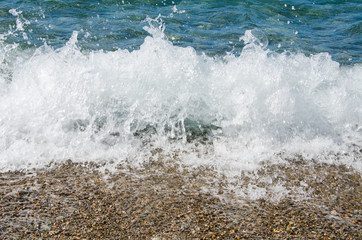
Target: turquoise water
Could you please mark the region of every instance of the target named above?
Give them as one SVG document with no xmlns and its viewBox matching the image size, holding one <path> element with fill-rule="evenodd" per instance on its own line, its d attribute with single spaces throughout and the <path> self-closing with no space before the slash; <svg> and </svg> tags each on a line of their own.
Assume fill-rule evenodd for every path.
<svg viewBox="0 0 362 240">
<path fill-rule="evenodd" d="M 79 31 L 78 44 L 84 50 L 102 49 L 108 51 L 119 49 L 137 49 L 148 34 L 142 28 L 148 24 L 144 21 L 147 17 L 154 18 L 160 15 L 166 27 L 165 34 L 172 43 L 177 46 L 191 46 L 200 53 L 205 53 L 212 56 L 217 55 L 223 56 L 228 52 L 239 54 L 244 45 L 239 39 L 246 30 L 257 28 L 264 32 L 269 40 L 269 49 L 280 52 L 287 51 L 309 54 L 328 52 L 335 61 L 346 64 L 361 62 L 362 5 L 361 1 L 229 1 L 170 1 L 166 0 L 142 1 L 42 1 L 13 1 L 3 0 L 0 4 L 0 33 L 7 36 L 3 37 L 4 43 L 19 43 L 24 48 L 39 47 L 45 43 L 56 48 L 63 46 L 70 37 L 73 31 Z M 21 23 L 22 29 L 17 28 L 17 20 Z M 10 9 L 14 10 L 11 15 Z"/>
<path fill-rule="evenodd" d="M 301 155 L 306 161 L 344 164 L 361 172 L 362 125 L 361 2 L 357 1 L 116 1 L 109 0 L 97 1 L 15 1 L 1 0 L 0 5 L 0 171 L 43 166 L 53 161 L 99 161 L 118 164 L 142 164 L 153 159 L 170 157 L 192 167 L 207 165 L 227 176 L 234 176 L 245 170 L 256 170 L 266 163 L 275 164 Z"/>
</svg>

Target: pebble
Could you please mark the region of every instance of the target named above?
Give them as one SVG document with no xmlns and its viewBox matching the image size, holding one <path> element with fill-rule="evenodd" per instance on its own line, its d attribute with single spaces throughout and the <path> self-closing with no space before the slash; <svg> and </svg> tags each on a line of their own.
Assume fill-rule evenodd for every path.
<svg viewBox="0 0 362 240">
<path fill-rule="evenodd" d="M 351 173 L 342 168 L 332 165 L 305 165 L 299 163 L 289 168 L 285 166 L 279 170 L 275 166 L 265 169 L 265 173 L 280 171 L 280 178 L 283 178 L 283 170 L 290 180 L 287 184 L 298 186 L 301 178 L 311 190 L 309 200 L 298 199 L 290 195 L 277 202 L 272 202 L 267 199 L 250 200 L 246 199 L 241 200 L 224 190 L 221 197 L 210 192 L 201 191 L 200 188 L 206 189 L 212 186 L 200 176 L 207 176 L 207 170 L 200 170 L 196 175 L 193 171 L 180 173 L 176 171 L 172 172 L 169 166 L 157 169 L 156 165 L 147 170 L 133 170 L 128 173 L 108 173 L 110 177 L 106 181 L 101 173 L 97 171 L 97 166 L 86 166 L 68 161 L 63 165 L 56 165 L 47 169 L 40 169 L 34 174 L 15 172 L 0 173 L 0 239 L 105 239 L 109 238 L 132 239 L 243 239 L 247 238 L 266 239 L 288 239 L 292 238 L 315 239 L 331 238 L 336 239 L 362 239 L 362 197 L 361 176 L 357 173 Z M 324 177 L 324 181 L 318 181 L 308 177 L 309 170 Z M 16 194 L 10 194 L 15 189 L 19 189 Z M 124 165 L 121 169 L 127 169 Z"/>
</svg>

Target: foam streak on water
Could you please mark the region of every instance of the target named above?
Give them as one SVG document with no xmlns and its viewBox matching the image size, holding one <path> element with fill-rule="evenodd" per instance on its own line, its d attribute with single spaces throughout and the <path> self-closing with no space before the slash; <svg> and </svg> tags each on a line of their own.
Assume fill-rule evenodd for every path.
<svg viewBox="0 0 362 240">
<path fill-rule="evenodd" d="M 241 40 L 247 43 L 239 57 L 229 53 L 225 57 L 213 58 L 198 53 L 191 47 L 176 47 L 163 34 L 164 26 L 156 27 L 151 26 L 144 29 L 153 35 L 146 37 L 139 50 L 120 50 L 112 52 L 94 51 L 83 53 L 77 46 L 77 31 L 73 34 L 65 46 L 55 49 L 46 45 L 33 51 L 22 50 L 3 44 L 0 86 L 0 160 L 1 170 L 18 169 L 44 165 L 50 162 L 71 159 L 75 161 L 105 161 L 141 163 L 154 156 L 152 149 L 161 148 L 164 154 L 172 155 L 176 153 L 185 164 L 196 166 L 202 164 L 211 165 L 222 171 L 232 175 L 244 170 L 256 169 L 263 160 L 281 161 L 274 155 L 282 152 L 287 155 L 300 154 L 307 158 L 328 161 L 330 154 L 346 153 L 341 161 L 361 171 L 361 160 L 349 148 L 362 145 L 362 116 L 362 65 L 341 66 L 325 52 L 308 57 L 302 54 L 276 53 L 266 49 L 267 41 L 258 30 L 247 31 Z"/>
</svg>

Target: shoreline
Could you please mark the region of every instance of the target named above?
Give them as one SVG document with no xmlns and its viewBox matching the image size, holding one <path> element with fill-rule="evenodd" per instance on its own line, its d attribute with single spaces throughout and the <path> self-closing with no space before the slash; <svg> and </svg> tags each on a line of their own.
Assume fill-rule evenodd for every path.
<svg viewBox="0 0 362 240">
<path fill-rule="evenodd" d="M 300 200 L 291 195 L 287 195 L 278 202 L 272 202 L 267 199 L 232 199 L 232 193 L 221 187 L 227 183 L 220 181 L 215 194 L 207 177 L 203 178 L 200 170 L 180 173 L 171 165 L 155 163 L 144 169 L 130 169 L 120 166 L 118 172 L 104 174 L 99 171 L 99 166 L 92 164 L 79 164 L 69 160 L 64 163 L 33 171 L 0 173 L 0 239 L 131 239 L 277 239 L 324 238 L 357 239 L 362 238 L 362 196 L 361 175 L 350 171 L 342 166 L 323 164 L 310 165 L 299 163 L 288 168 L 275 166 L 263 170 L 267 172 L 274 171 L 278 168 L 280 179 L 284 175 L 291 185 L 296 184 L 294 180 L 311 172 L 322 179 L 307 183 L 314 189 L 309 196 Z M 204 170 L 212 177 L 212 171 Z"/>
</svg>

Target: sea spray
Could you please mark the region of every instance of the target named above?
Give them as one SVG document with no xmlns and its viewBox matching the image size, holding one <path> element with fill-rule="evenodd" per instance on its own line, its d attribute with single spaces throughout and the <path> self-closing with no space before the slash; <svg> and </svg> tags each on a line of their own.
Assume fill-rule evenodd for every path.
<svg viewBox="0 0 362 240">
<path fill-rule="evenodd" d="M 108 164 L 108 168 L 124 164 L 140 167 L 153 161 L 174 159 L 181 168 L 198 168 L 206 166 L 236 185 L 245 174 L 256 181 L 269 177 L 258 175 L 259 170 L 268 166 L 290 164 L 290 159 L 301 158 L 310 163 L 344 164 L 361 173 L 361 131 L 362 65 L 343 66 L 332 60 L 328 52 L 307 56 L 301 53 L 282 52 L 278 53 L 267 48 L 268 41 L 262 30 L 249 30 L 239 39 L 247 44 L 239 55 L 230 53 L 222 57 L 211 57 L 197 52 L 194 48 L 176 46 L 169 41 L 164 33 L 165 27 L 160 18 L 146 20 L 151 26 L 143 28 L 150 34 L 137 51 L 121 49 L 111 52 L 101 50 L 83 51 L 78 46 L 78 36 L 79 32 L 75 31 L 67 43 L 62 48 L 55 48 L 47 45 L 34 49 L 23 50 L 14 45 L 2 44 L 0 115 L 0 163 L 2 171 L 42 167 L 51 162 L 59 163 L 69 159 L 78 162 L 89 161 Z M 262 188 L 252 183 L 238 191 L 239 195 L 248 195 L 250 199 L 268 196 L 268 191 L 274 191 L 276 199 L 290 191 L 284 187 L 285 181 L 280 181 L 268 188 Z"/>
</svg>

